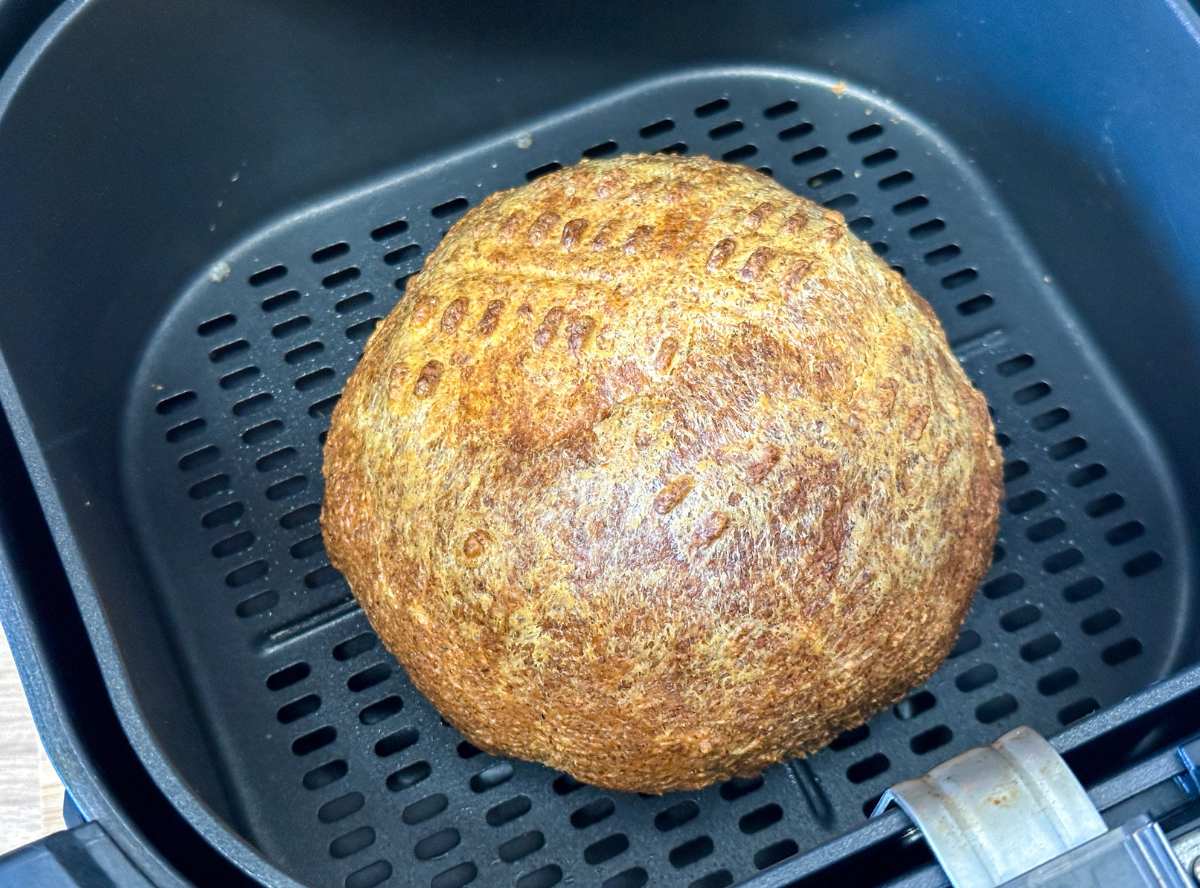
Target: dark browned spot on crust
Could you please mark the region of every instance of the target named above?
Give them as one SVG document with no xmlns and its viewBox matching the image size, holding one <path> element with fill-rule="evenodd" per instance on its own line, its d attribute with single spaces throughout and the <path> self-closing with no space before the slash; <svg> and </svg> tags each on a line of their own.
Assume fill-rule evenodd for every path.
<svg viewBox="0 0 1200 888">
<path fill-rule="evenodd" d="M 706 516 L 696 530 L 693 536 L 693 541 L 696 546 L 702 548 L 711 544 L 724 534 L 729 524 L 729 516 L 722 512 L 713 512 Z"/>
<path fill-rule="evenodd" d="M 812 261 L 801 260 L 795 264 L 784 279 L 783 289 L 786 296 L 793 297 L 801 292 L 804 282 L 810 274 L 812 267 Z"/>
<path fill-rule="evenodd" d="M 672 336 L 668 336 L 662 341 L 656 355 L 654 364 L 656 370 L 660 373 L 666 373 L 670 368 L 678 350 L 679 344 L 676 338 Z"/>
<path fill-rule="evenodd" d="M 595 320 L 589 316 L 584 315 L 574 317 L 569 321 L 566 328 L 568 345 L 572 352 L 577 352 L 586 347 L 595 327 Z"/>
<path fill-rule="evenodd" d="M 741 494 L 736 491 L 730 493 L 727 499 L 728 506 L 735 507 L 741 503 L 743 498 Z"/>
<path fill-rule="evenodd" d="M 756 484 L 761 483 L 764 479 L 777 464 L 781 455 L 781 450 L 773 444 L 767 444 L 761 452 L 747 468 L 747 474 L 751 483 Z"/>
<path fill-rule="evenodd" d="M 694 480 L 688 476 L 679 476 L 667 482 L 656 495 L 653 502 L 653 510 L 662 516 L 668 514 L 675 508 L 688 496 L 694 485 Z"/>
<path fill-rule="evenodd" d="M 489 302 L 478 322 L 476 329 L 479 334 L 485 336 L 490 335 L 497 327 L 499 319 L 504 307 L 504 301 L 497 299 Z"/>
<path fill-rule="evenodd" d="M 419 298 L 415 301 L 411 317 L 411 321 L 416 324 L 421 325 L 425 324 L 431 319 L 436 305 L 436 298 L 430 294 Z"/>
<path fill-rule="evenodd" d="M 561 246 L 568 251 L 572 249 L 582 236 L 587 227 L 587 221 L 581 218 L 577 218 L 570 221 L 563 227 L 561 239 Z"/>
<path fill-rule="evenodd" d="M 466 313 L 469 305 L 468 300 L 464 297 L 458 297 L 449 304 L 442 315 L 441 324 L 442 331 L 449 333 L 453 332 L 457 329 Z"/>
<path fill-rule="evenodd" d="M 920 439 L 923 434 L 931 416 L 931 407 L 927 404 L 919 404 L 909 416 L 908 420 L 905 427 L 905 434 L 908 439 L 914 442 Z"/>
<path fill-rule="evenodd" d="M 559 228 L 560 218 L 557 213 L 550 211 L 545 211 L 538 217 L 529 229 L 529 242 L 535 246 L 539 245 L 550 235 Z"/>
<path fill-rule="evenodd" d="M 784 231 L 790 234 L 794 234 L 800 231 L 808 224 L 809 218 L 806 212 L 802 211 L 798 211 L 790 216 L 785 223 L 784 227 Z"/>
<path fill-rule="evenodd" d="M 757 230 L 770 215 L 774 210 L 774 206 L 769 203 L 765 202 L 760 204 L 746 216 L 744 222 L 745 226 L 751 230 Z"/>
<path fill-rule="evenodd" d="M 623 250 L 627 256 L 636 254 L 638 250 L 642 248 L 652 234 L 653 230 L 649 225 L 638 225 L 628 237 L 623 245 Z"/>
<path fill-rule="evenodd" d="M 523 320 L 528 320 L 532 318 L 533 312 L 531 305 L 527 302 L 520 304 L 516 312 Z"/>
<path fill-rule="evenodd" d="M 726 262 L 735 249 L 737 243 L 731 238 L 726 237 L 717 242 L 714 246 L 707 259 L 706 268 L 709 273 L 713 273 L 720 269 Z"/>
<path fill-rule="evenodd" d="M 391 368 L 388 381 L 389 396 L 394 399 L 398 399 L 402 397 L 407 382 L 408 370 L 408 366 L 402 362 L 398 362 Z"/>
<path fill-rule="evenodd" d="M 469 559 L 475 559 L 481 556 L 493 538 L 486 530 L 478 529 L 469 534 L 464 542 L 462 550 L 464 555 Z"/>
<path fill-rule="evenodd" d="M 759 247 L 749 256 L 738 274 L 744 282 L 756 282 L 761 279 L 768 263 L 773 255 L 772 249 L 765 247 Z"/>
<path fill-rule="evenodd" d="M 422 367 L 413 390 L 414 395 L 419 398 L 427 398 L 433 394 L 442 376 L 443 366 L 441 362 L 435 360 L 431 360 Z"/>
<path fill-rule="evenodd" d="M 606 221 L 598 230 L 591 244 L 593 250 L 598 251 L 604 249 L 610 244 L 613 232 L 616 226 L 615 221 Z"/>
<path fill-rule="evenodd" d="M 556 336 L 564 315 L 564 310 L 557 306 L 552 308 L 547 312 L 535 333 L 533 338 L 536 345 L 543 348 L 547 346 Z"/>
<path fill-rule="evenodd" d="M 880 410 L 883 415 L 889 417 L 893 414 L 896 400 L 899 388 L 898 382 L 894 379 L 884 379 L 879 385 Z"/>
</svg>

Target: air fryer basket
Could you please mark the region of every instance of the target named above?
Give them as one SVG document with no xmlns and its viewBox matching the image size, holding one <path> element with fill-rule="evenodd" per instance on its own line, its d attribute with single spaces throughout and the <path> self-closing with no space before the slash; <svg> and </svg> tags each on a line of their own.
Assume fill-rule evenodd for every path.
<svg viewBox="0 0 1200 888">
<path fill-rule="evenodd" d="M 140 123 L 143 183 L 132 177 L 139 150 L 131 139 L 109 179 L 97 166 L 81 219 L 39 210 L 36 188 L 18 189 L 33 244 L 70 230 L 103 240 L 100 256 L 128 256 L 116 237 L 78 226 L 125 227 L 156 268 L 66 265 L 70 284 L 59 298 L 18 300 L 0 335 L 9 373 L 4 394 L 133 743 L 159 780 L 198 800 L 273 864 L 305 884 L 547 887 L 572 881 L 610 886 L 731 884 L 859 825 L 884 788 L 1021 723 L 1050 735 L 1195 661 L 1190 492 L 1176 415 L 1160 408 L 1144 367 L 1148 342 L 1132 348 L 1122 335 L 1163 327 L 1163 344 L 1195 334 L 1174 312 L 1180 285 L 1152 259 L 1134 274 L 1123 260 L 1150 255 L 1110 181 L 1092 219 L 1075 219 L 1078 171 L 1068 165 L 1061 197 L 1016 178 L 987 181 L 974 162 L 989 149 L 952 140 L 909 80 L 889 98 L 870 62 L 820 64 L 842 39 L 864 51 L 885 32 L 860 15 L 819 8 L 823 36 L 785 65 L 777 49 L 735 65 L 698 39 L 693 58 L 611 72 L 584 63 L 573 99 L 532 110 L 524 92 L 473 141 L 462 139 L 458 99 L 484 117 L 491 84 L 443 94 L 436 115 L 409 120 L 418 148 L 391 165 L 352 141 L 377 137 L 358 97 L 342 115 L 319 84 L 287 80 L 279 105 L 302 107 L 311 89 L 321 113 L 302 122 L 344 129 L 291 150 L 288 118 L 272 113 L 272 67 L 249 65 L 262 79 L 240 80 L 217 69 L 253 46 L 275 61 L 286 51 L 254 41 L 204 12 L 145 10 L 145 42 L 124 38 L 106 3 L 83 4 L 61 33 L 59 58 L 86 37 L 121 41 L 109 77 L 165 63 L 155 35 L 213 77 L 215 86 L 144 82 L 115 117 L 163 114 L 162 125 Z M 994 562 L 951 657 L 927 685 L 815 756 L 705 790 L 659 797 L 602 792 L 540 766 L 483 755 L 443 722 L 379 645 L 320 543 L 321 449 L 331 410 L 369 335 L 451 223 L 485 196 L 578 160 L 635 151 L 697 153 L 749 165 L 846 216 L 852 230 L 911 281 L 939 313 L 958 358 L 989 400 L 1005 455 L 1006 502 Z M 447 23 L 439 19 L 408 38 L 371 32 L 364 12 L 257 2 L 238 25 L 261 38 L 286 33 L 288 54 L 317 49 L 322 38 L 378 64 L 400 44 L 433 66 Z M 1079 289 L 1106 283 L 1046 262 L 1047 212 L 1094 237 L 1063 236 L 1115 285 L 1129 275 L 1160 288 L 1161 305 L 1129 304 Z M 47 183 L 71 146 L 8 144 L 0 117 L 0 162 L 19 158 Z M 494 45 L 518 53 L 539 29 L 498 11 Z M 197 148 L 180 137 L 177 107 L 226 128 Z M 532 80 L 472 42 L 478 78 Z M 1157 358 L 1184 379 L 1195 363 L 1196 342 Z M 97 125 L 85 94 L 64 110 L 66 128 Z M 229 128 L 215 102 L 262 113 Z M 170 206 L 174 189 L 187 209 L 157 226 L 155 206 Z M 208 154 L 204 161 L 180 175 L 170 152 Z M 19 271 L 30 281 L 56 257 L 37 253 Z M 393 109 L 379 112 L 389 138 L 404 140 Z M 730 32 L 767 33 L 751 14 Z M 222 39 L 199 48 L 176 31 Z M 550 49 L 528 62 L 559 70 Z M 243 126 L 252 145 L 227 150 Z M 601 14 L 597 37 L 618 25 Z M 302 81 L 306 67 L 277 61 Z"/>
</svg>

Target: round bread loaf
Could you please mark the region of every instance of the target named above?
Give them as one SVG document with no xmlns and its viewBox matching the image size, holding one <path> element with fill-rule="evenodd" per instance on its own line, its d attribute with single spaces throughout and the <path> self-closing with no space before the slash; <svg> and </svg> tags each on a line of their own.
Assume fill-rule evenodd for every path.
<svg viewBox="0 0 1200 888">
<path fill-rule="evenodd" d="M 1000 459 L 984 397 L 967 381 L 930 306 L 850 232 L 841 216 L 791 193 L 760 173 L 702 158 L 630 156 L 571 167 L 486 199 L 455 224 L 372 337 L 335 410 L 325 452 L 326 495 L 321 520 L 330 560 L 346 577 L 375 629 L 417 686 L 470 741 L 485 750 L 543 762 L 596 786 L 656 793 L 703 785 L 818 749 L 927 678 L 948 653 L 991 555 L 1001 492 Z"/>
</svg>

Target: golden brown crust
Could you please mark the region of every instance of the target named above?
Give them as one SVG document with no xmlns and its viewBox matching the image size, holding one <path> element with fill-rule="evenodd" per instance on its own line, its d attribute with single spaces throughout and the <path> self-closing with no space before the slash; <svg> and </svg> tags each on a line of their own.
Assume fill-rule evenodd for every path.
<svg viewBox="0 0 1200 888">
<path fill-rule="evenodd" d="M 632 156 L 574 166 L 486 200 L 455 224 L 374 335 L 334 414 L 324 458 L 327 491 L 321 523 L 331 560 L 345 575 L 375 628 L 419 688 L 472 742 L 490 751 L 539 760 L 598 786 L 652 792 L 696 787 L 819 748 L 928 677 L 948 652 L 992 552 L 1000 493 L 1000 460 L 984 399 L 965 379 L 929 306 L 849 232 L 840 216 L 799 198 L 759 173 L 701 158 Z"/>
</svg>

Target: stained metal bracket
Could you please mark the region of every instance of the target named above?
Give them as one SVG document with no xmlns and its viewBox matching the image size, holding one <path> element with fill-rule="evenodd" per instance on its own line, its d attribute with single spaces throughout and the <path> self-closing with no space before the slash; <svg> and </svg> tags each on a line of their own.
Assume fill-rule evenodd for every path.
<svg viewBox="0 0 1200 888">
<path fill-rule="evenodd" d="M 1104 885 L 1193 888 L 1194 883 L 1187 877 L 1158 826 L 1143 817 L 1110 831 L 1078 780 L 1052 746 L 1031 728 L 1020 726 L 988 746 L 972 749 L 934 768 L 924 777 L 899 783 L 884 794 L 871 816 L 878 816 L 894 803 L 907 813 L 926 840 L 954 888 L 992 888 L 1008 884 L 1025 888 L 1068 888 Z"/>
</svg>

